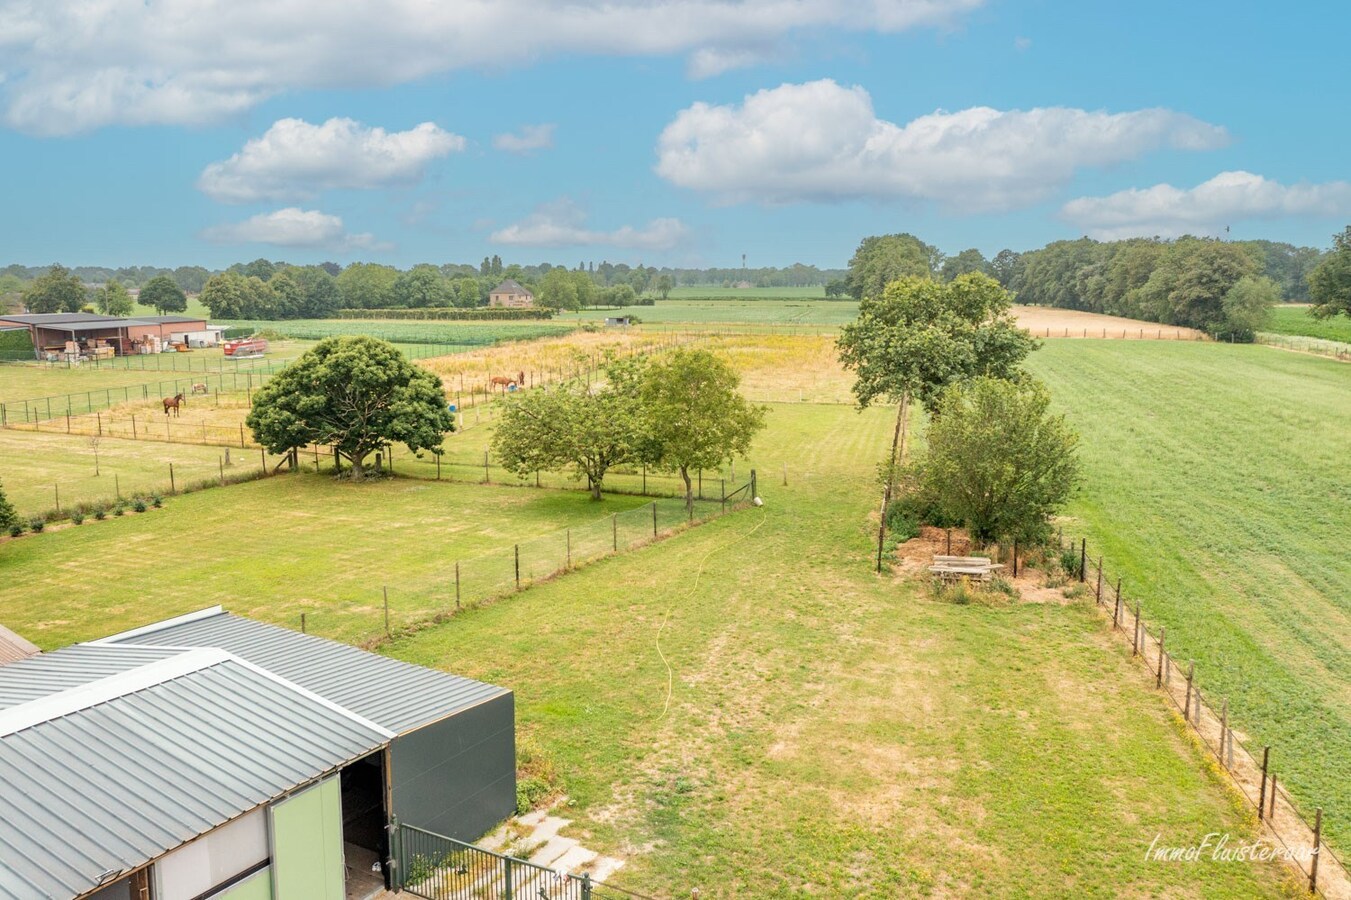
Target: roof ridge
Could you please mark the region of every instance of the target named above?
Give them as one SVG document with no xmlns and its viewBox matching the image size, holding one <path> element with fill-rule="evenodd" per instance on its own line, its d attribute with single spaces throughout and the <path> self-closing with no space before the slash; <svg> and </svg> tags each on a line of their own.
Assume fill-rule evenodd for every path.
<svg viewBox="0 0 1351 900">
<path fill-rule="evenodd" d="M 0 711 L 0 739 L 19 732 L 167 682 L 231 660 L 233 656 L 220 648 L 190 648 L 166 658 L 157 660 L 80 685 L 37 698 Z"/>
<path fill-rule="evenodd" d="M 226 614 L 222 605 L 216 605 L 178 616 L 152 623 L 104 637 L 93 641 L 85 642 L 86 645 L 95 646 L 120 645 L 125 639 L 156 633 L 176 626 Z M 155 646 L 153 645 L 135 645 L 139 646 Z"/>
</svg>

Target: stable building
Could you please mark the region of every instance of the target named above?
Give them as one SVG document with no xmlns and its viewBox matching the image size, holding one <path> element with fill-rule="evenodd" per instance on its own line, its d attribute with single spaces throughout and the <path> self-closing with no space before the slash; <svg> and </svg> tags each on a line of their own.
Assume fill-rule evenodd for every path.
<svg viewBox="0 0 1351 900">
<path fill-rule="evenodd" d="M 126 318 L 87 313 L 55 313 L 51 314 L 0 314 L 0 328 L 25 327 L 29 330 L 35 357 L 41 359 L 54 359 L 84 356 L 123 355 L 157 352 L 171 348 L 175 345 L 210 346 L 219 341 L 219 329 L 210 328 L 205 320 L 199 317 L 169 315 Z"/>
<path fill-rule="evenodd" d="M 513 279 L 506 279 L 490 291 L 489 298 L 489 307 L 525 308 L 534 306 L 534 296 L 532 292 Z"/>
<path fill-rule="evenodd" d="M 394 821 L 470 841 L 512 813 L 515 806 L 514 695 L 503 688 L 378 656 L 343 644 L 234 616 L 217 607 L 0 666 L 0 872 L 0 898 L 106 900 L 339 900 L 375 896 L 390 886 L 389 827 Z"/>
</svg>

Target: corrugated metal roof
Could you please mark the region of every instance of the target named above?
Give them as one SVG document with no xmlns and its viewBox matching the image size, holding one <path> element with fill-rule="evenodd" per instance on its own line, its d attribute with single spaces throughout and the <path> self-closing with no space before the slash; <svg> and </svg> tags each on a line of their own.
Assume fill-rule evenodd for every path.
<svg viewBox="0 0 1351 900">
<path fill-rule="evenodd" d="M 44 696 L 5 714 L 22 724 L 0 740 L 0 899 L 13 900 L 75 896 L 95 888 L 107 873 L 131 870 L 261 804 L 385 745 L 386 734 L 238 659 L 224 657 L 192 672 L 42 720 L 43 703 L 59 711 L 61 696 Z M 97 671 L 118 670 L 105 678 L 125 684 L 137 666 L 162 666 L 174 655 L 127 646 L 86 646 L 33 658 L 0 671 L 0 678 L 20 668 L 32 679 L 97 692 Z"/>
<path fill-rule="evenodd" d="M 0 666 L 30 657 L 40 652 L 38 647 L 20 635 L 0 624 Z"/>
<path fill-rule="evenodd" d="M 112 317 L 90 313 L 53 313 L 39 314 L 12 314 L 0 315 L 0 319 L 27 324 L 35 324 L 39 325 L 78 322 L 107 321 L 118 321 L 117 317 Z"/>
<path fill-rule="evenodd" d="M 211 647 L 223 649 L 295 683 L 394 732 L 403 733 L 507 693 L 506 689 L 474 680 L 394 660 L 336 642 L 221 612 L 204 617 L 191 617 L 158 630 L 143 630 L 106 639 L 109 643 L 185 647 Z"/>
<path fill-rule="evenodd" d="M 173 649 L 129 647 L 120 653 L 109 652 L 107 648 L 87 645 L 76 645 L 0 667 L 0 710 L 43 698 L 59 691 L 73 689 L 174 655 L 178 652 Z"/>
</svg>

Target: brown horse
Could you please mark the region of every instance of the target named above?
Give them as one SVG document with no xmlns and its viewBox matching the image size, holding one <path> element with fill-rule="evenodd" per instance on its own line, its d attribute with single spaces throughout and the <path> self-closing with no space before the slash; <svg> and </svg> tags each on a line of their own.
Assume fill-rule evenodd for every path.
<svg viewBox="0 0 1351 900">
<path fill-rule="evenodd" d="M 162 398 L 165 416 L 169 414 L 170 409 L 172 409 L 175 417 L 179 417 L 180 406 L 186 401 L 183 393 L 179 392 L 172 398 Z"/>
<path fill-rule="evenodd" d="M 490 380 L 490 387 L 501 387 L 505 390 L 510 386 L 514 384 L 518 387 L 524 386 L 525 373 L 522 371 L 514 378 L 510 376 L 492 376 Z"/>
</svg>

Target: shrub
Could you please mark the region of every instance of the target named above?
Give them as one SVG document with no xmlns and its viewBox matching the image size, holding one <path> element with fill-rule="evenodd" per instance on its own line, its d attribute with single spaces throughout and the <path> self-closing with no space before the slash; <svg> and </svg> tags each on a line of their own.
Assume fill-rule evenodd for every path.
<svg viewBox="0 0 1351 900">
<path fill-rule="evenodd" d="M 1079 550 L 1072 546 L 1068 548 L 1062 548 L 1059 561 L 1061 570 L 1071 579 L 1077 579 L 1080 574 L 1080 565 L 1081 559 Z"/>
<path fill-rule="evenodd" d="M 45 519 L 39 516 L 35 516 L 30 519 L 28 525 L 29 529 L 34 533 L 40 533 L 44 530 L 46 523 Z"/>
<path fill-rule="evenodd" d="M 94 509 L 93 514 L 95 519 L 101 521 L 105 519 L 107 514 L 107 506 L 101 504 Z"/>
<path fill-rule="evenodd" d="M 85 518 L 84 512 L 76 512 L 72 513 L 71 518 L 72 523 L 76 525 L 81 525 Z"/>
<path fill-rule="evenodd" d="M 16 521 L 11 524 L 8 530 L 11 537 L 19 537 L 25 530 L 24 525 L 20 522 Z"/>
<path fill-rule="evenodd" d="M 142 513 L 146 511 L 147 507 L 147 502 L 142 498 L 138 497 L 133 500 L 132 507 L 136 513 Z"/>
<path fill-rule="evenodd" d="M 920 519 L 911 495 L 894 498 L 888 503 L 886 514 L 886 526 L 892 537 L 898 543 L 902 543 L 916 537 L 920 532 Z"/>
<path fill-rule="evenodd" d="M 116 517 L 122 517 L 125 513 L 125 509 L 124 505 L 120 502 L 114 506 L 113 511 L 113 515 Z"/>
<path fill-rule="evenodd" d="M 552 793 L 552 787 L 542 779 L 537 777 L 528 777 L 518 781 L 516 789 L 516 815 L 523 815 L 534 809 Z"/>
<path fill-rule="evenodd" d="M 157 493 L 151 496 L 151 505 L 155 508 L 162 508 L 163 504 L 163 497 Z"/>
</svg>

